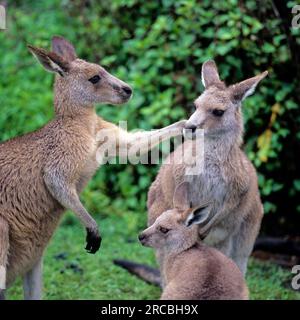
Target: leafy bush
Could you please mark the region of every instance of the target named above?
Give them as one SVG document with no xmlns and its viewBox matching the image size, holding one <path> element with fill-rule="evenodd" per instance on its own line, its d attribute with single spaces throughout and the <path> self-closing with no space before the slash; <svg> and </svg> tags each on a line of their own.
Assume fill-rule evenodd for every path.
<svg viewBox="0 0 300 320">
<path fill-rule="evenodd" d="M 259 183 L 266 213 L 277 213 L 270 215 L 273 227 L 273 221 L 292 223 L 299 218 L 300 206 L 298 200 L 300 188 L 299 166 L 296 155 L 300 147 L 299 119 L 300 90 L 299 86 L 300 74 L 299 52 L 300 44 L 300 29 L 291 29 L 291 8 L 298 1 L 266 1 L 244 0 L 217 1 L 177 0 L 148 1 L 126 0 L 99 1 L 89 0 L 48 0 L 41 2 L 26 1 L 26 5 L 20 1 L 12 1 L 8 9 L 8 30 L 0 33 L 1 75 L 0 85 L 2 112 L 0 122 L 2 140 L 39 128 L 53 116 L 52 99 L 52 87 L 53 77 L 42 70 L 34 61 L 26 48 L 27 43 L 48 47 L 52 35 L 61 34 L 74 43 L 80 56 L 91 61 L 98 61 L 110 71 L 133 86 L 135 96 L 125 107 L 98 106 L 98 114 L 113 122 L 127 119 L 129 129 L 140 128 L 147 129 L 164 126 L 190 115 L 192 102 L 203 90 L 200 73 L 202 62 L 211 58 L 216 60 L 222 78 L 229 83 L 237 82 L 267 69 L 271 74 L 262 83 L 254 96 L 245 101 L 244 110 L 246 124 L 245 149 L 259 172 Z M 145 211 L 146 192 L 157 171 L 158 166 L 109 165 L 101 168 L 84 193 L 82 198 L 92 212 L 106 212 L 128 210 Z M 289 213 L 285 208 L 289 202 Z"/>
</svg>

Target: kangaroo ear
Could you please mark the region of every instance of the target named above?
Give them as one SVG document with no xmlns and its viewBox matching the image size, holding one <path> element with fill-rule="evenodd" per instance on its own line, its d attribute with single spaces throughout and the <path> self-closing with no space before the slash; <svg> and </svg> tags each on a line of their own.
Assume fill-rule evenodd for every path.
<svg viewBox="0 0 300 320">
<path fill-rule="evenodd" d="M 212 85 L 215 84 L 222 83 L 219 77 L 219 75 L 217 67 L 214 61 L 212 60 L 207 60 L 202 66 L 202 73 L 201 75 L 203 84 L 206 89 Z"/>
<path fill-rule="evenodd" d="M 210 214 L 210 206 L 208 205 L 206 206 L 200 206 L 193 209 L 193 210 L 188 216 L 185 222 L 185 224 L 187 227 L 191 226 L 195 224 L 205 224 L 208 222 L 208 218 Z"/>
<path fill-rule="evenodd" d="M 60 36 L 54 36 L 52 39 L 52 51 L 63 58 L 65 60 L 69 62 L 71 62 L 77 58 L 77 55 L 75 49 L 71 43 L 64 38 Z"/>
<path fill-rule="evenodd" d="M 254 77 L 248 79 L 236 84 L 231 86 L 230 88 L 232 92 L 231 96 L 233 100 L 238 102 L 243 100 L 247 97 L 254 93 L 255 89 L 259 82 L 267 76 L 268 72 L 269 71 L 266 71 Z"/>
<path fill-rule="evenodd" d="M 41 48 L 33 47 L 35 46 L 28 45 L 28 48 L 30 51 L 44 67 L 46 70 L 60 74 L 62 77 L 69 69 L 69 65 L 67 61 L 66 61 L 61 57 L 55 53 L 53 52 L 49 52 Z"/>
<path fill-rule="evenodd" d="M 189 183 L 187 182 L 183 182 L 177 186 L 174 193 L 173 198 L 173 204 L 174 208 L 177 208 L 181 210 L 185 210 L 189 208 Z"/>
</svg>

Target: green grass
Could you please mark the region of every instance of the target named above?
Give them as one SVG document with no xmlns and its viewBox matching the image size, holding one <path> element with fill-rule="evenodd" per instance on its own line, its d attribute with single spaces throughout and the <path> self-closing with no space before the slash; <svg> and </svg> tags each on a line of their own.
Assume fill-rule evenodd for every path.
<svg viewBox="0 0 300 320">
<path fill-rule="evenodd" d="M 160 289 L 147 284 L 112 264 L 112 259 L 117 258 L 124 258 L 153 265 L 155 265 L 155 258 L 152 250 L 141 246 L 137 240 L 137 234 L 142 229 L 145 222 L 145 214 L 128 213 L 120 215 L 114 214 L 104 219 L 97 218 L 102 232 L 103 240 L 101 250 L 95 255 L 87 254 L 84 249 L 85 243 L 85 235 L 82 228 L 72 214 L 67 214 L 60 227 L 56 232 L 47 250 L 44 262 L 44 299 L 158 299 L 160 295 Z M 300 294 L 288 288 L 292 278 L 291 273 L 276 266 L 268 263 L 264 263 L 251 259 L 249 265 L 247 280 L 251 295 L 251 299 L 300 299 Z M 19 280 L 9 289 L 7 299 L 22 299 L 21 281 Z M 54 258 L 63 253 L 64 259 Z"/>
</svg>

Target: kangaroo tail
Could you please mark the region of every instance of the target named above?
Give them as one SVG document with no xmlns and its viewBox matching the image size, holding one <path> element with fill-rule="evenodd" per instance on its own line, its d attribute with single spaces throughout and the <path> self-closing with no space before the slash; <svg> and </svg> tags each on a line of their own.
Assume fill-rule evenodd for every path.
<svg viewBox="0 0 300 320">
<path fill-rule="evenodd" d="M 117 265 L 127 270 L 132 274 L 136 275 L 139 278 L 150 284 L 161 287 L 161 279 L 159 270 L 145 265 L 125 260 L 123 260 L 117 259 L 113 261 L 115 265 Z"/>
</svg>

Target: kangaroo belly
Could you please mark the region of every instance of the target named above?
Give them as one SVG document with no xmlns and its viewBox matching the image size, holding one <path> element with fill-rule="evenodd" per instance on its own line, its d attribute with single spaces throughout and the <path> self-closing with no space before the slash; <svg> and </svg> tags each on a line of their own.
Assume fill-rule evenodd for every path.
<svg viewBox="0 0 300 320">
<path fill-rule="evenodd" d="M 204 240 L 204 243 L 210 246 L 216 247 L 218 244 L 223 242 L 228 236 L 228 230 L 224 228 L 220 227 L 215 227 L 217 228 L 212 229 L 208 235 Z"/>
<path fill-rule="evenodd" d="M 225 199 L 227 191 L 230 191 L 227 179 L 224 175 L 221 168 L 221 164 L 215 161 L 215 159 L 211 159 L 208 157 L 204 159 L 204 165 L 202 169 L 198 174 L 190 175 L 186 175 L 186 180 L 190 183 L 191 187 L 190 194 L 191 200 L 194 205 L 201 205 L 201 203 L 209 201 L 213 202 L 215 206 L 219 204 L 222 205 Z"/>
<path fill-rule="evenodd" d="M 8 285 L 12 283 L 17 276 L 21 276 L 31 269 L 41 256 L 42 256 L 45 249 L 56 229 L 58 225 L 63 212 L 62 207 L 51 212 L 45 213 L 43 217 L 41 215 L 38 219 L 32 220 L 28 220 L 28 218 L 24 221 L 20 219 L 17 224 L 10 224 L 10 248 L 9 252 L 7 273 Z"/>
<path fill-rule="evenodd" d="M 168 185 L 163 189 L 170 191 L 170 198 L 172 199 L 175 187 L 185 180 L 189 182 L 190 184 L 189 196 L 194 205 L 201 205 L 202 202 L 212 201 L 217 204 L 224 201 L 225 196 L 228 191 L 228 179 L 222 170 L 222 164 L 209 153 L 205 154 L 201 154 L 195 157 L 195 141 L 188 141 L 184 143 L 184 148 L 177 148 L 171 156 L 167 160 L 172 163 L 163 165 L 166 169 L 162 171 L 163 180 L 163 185 Z M 173 187 L 169 182 L 171 174 L 175 181 L 175 185 Z M 168 174 L 163 174 L 165 170 Z"/>
</svg>

